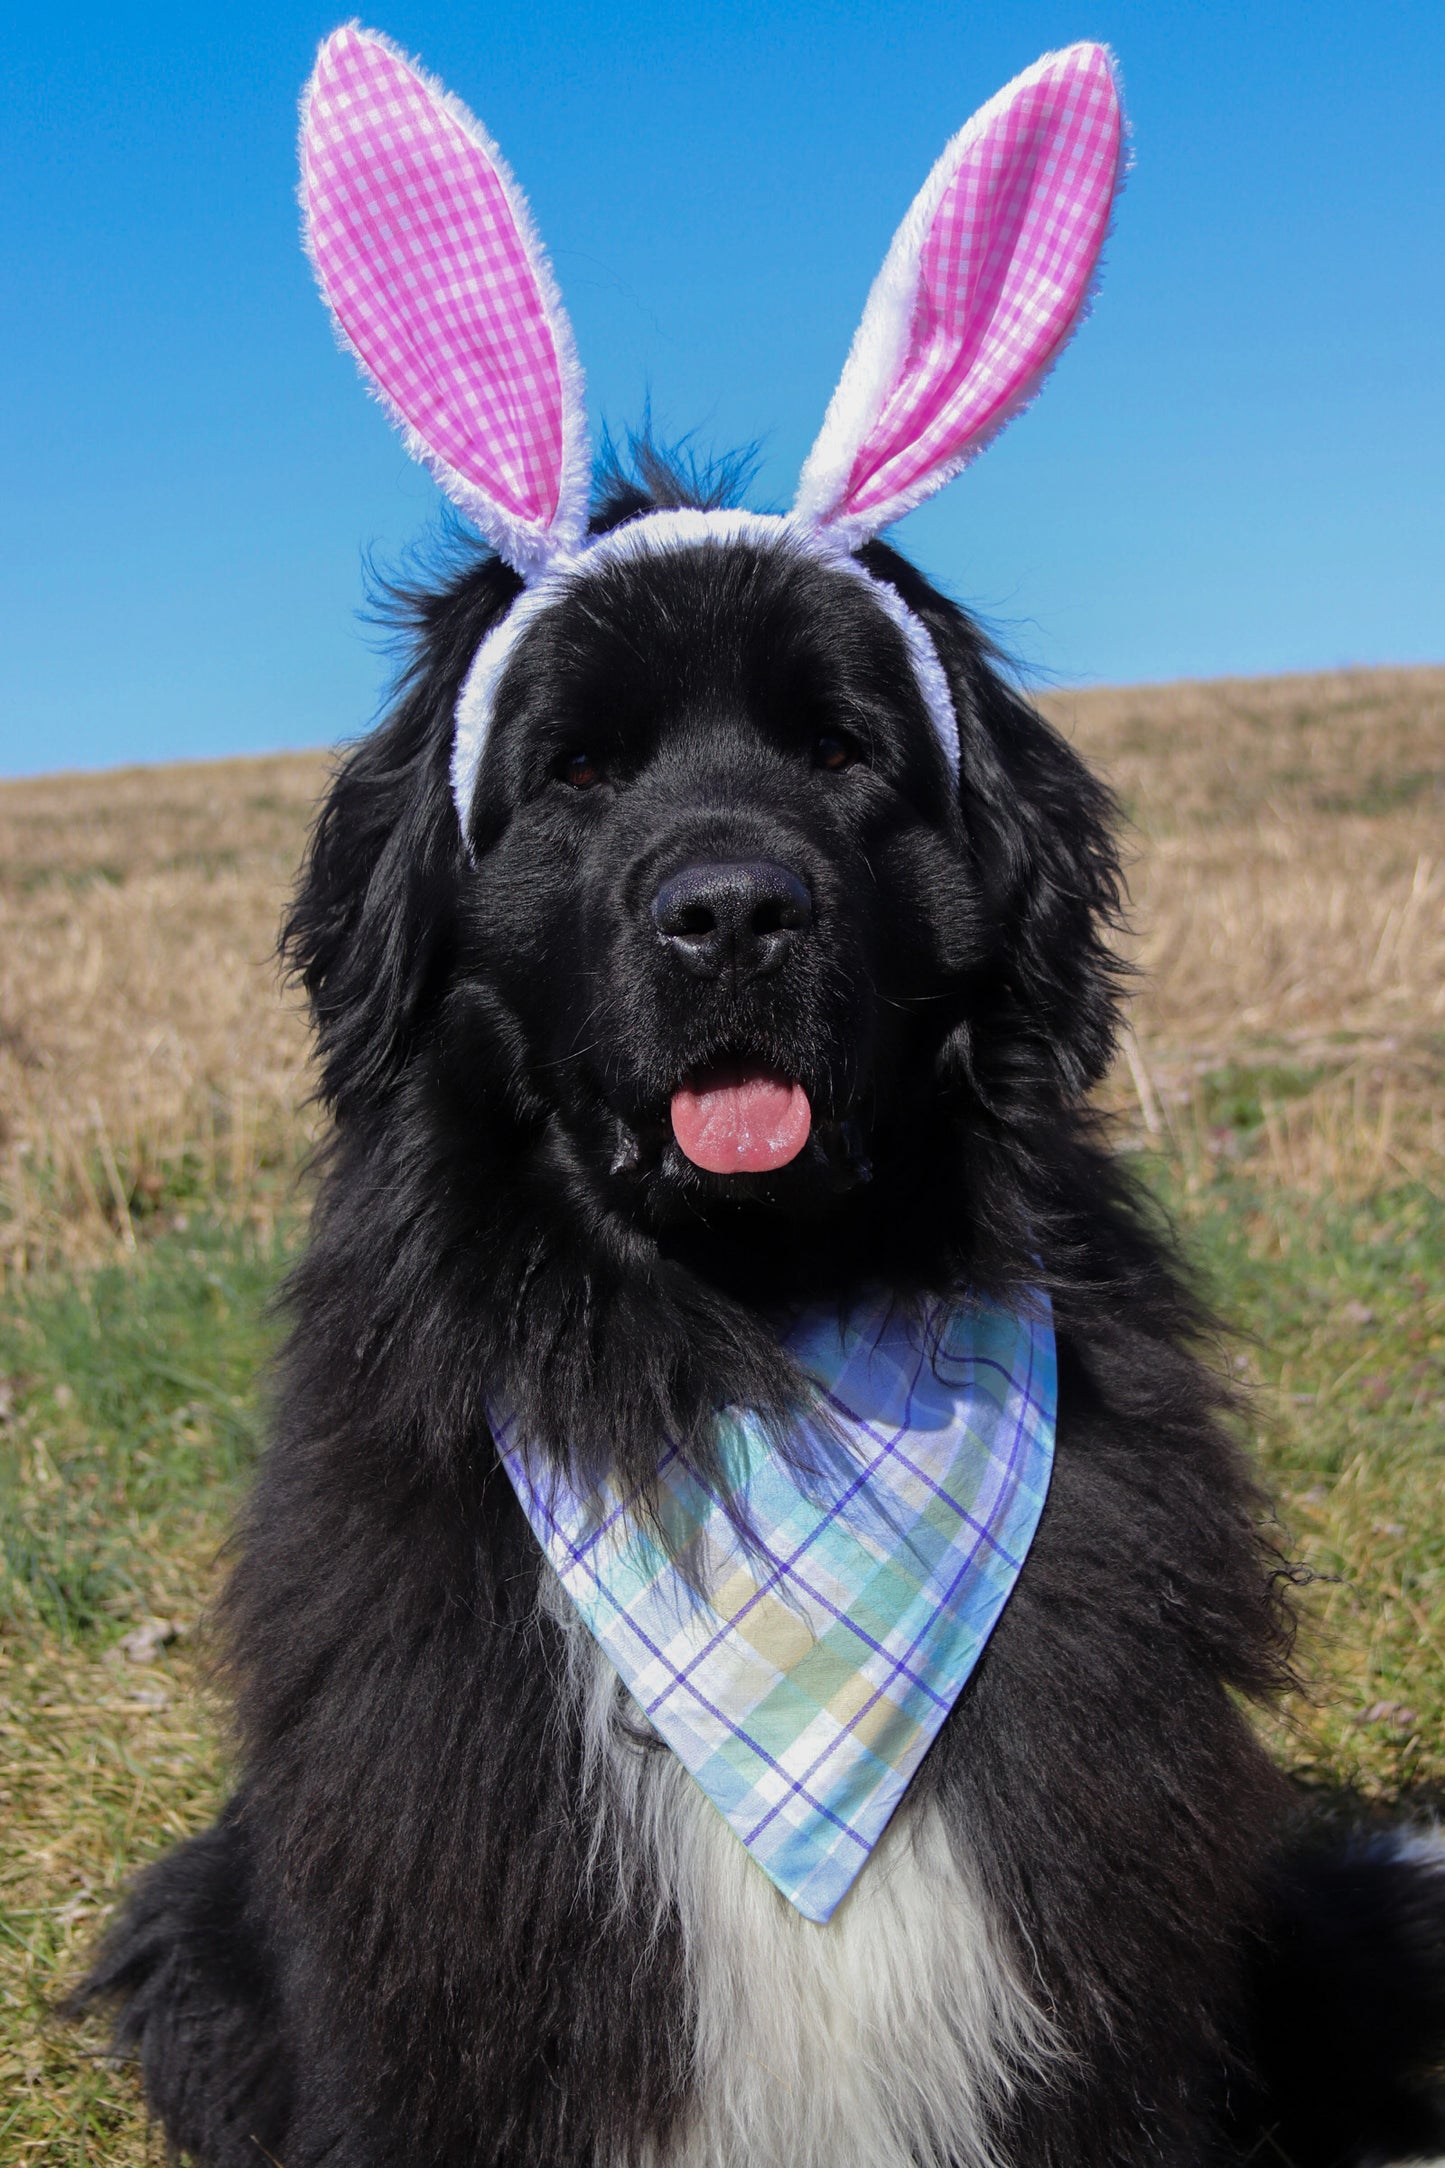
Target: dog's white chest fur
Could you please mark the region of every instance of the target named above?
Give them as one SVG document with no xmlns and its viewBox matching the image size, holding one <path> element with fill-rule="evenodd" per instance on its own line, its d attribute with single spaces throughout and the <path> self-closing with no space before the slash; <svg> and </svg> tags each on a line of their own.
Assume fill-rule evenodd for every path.
<svg viewBox="0 0 1445 2168">
<path fill-rule="evenodd" d="M 626 1884 L 641 1870 L 681 1919 L 693 2016 L 691 2113 L 673 2140 L 608 2168 L 992 2168 L 987 2112 L 1025 2068 L 1047 2054 L 1047 2033 L 972 1879 L 953 1852 L 934 1807 L 902 1805 L 848 1897 L 825 1926 L 808 1922 L 777 1893 L 672 1752 L 640 1739 L 643 1720 L 559 1588 L 549 1606 L 567 1631 L 572 1689 L 584 1715 L 590 1800 L 596 1814 L 593 1868 Z"/>
</svg>

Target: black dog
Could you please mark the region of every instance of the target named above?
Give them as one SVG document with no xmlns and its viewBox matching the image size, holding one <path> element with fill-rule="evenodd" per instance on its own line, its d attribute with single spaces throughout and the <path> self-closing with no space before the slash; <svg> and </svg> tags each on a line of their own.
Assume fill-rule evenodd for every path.
<svg viewBox="0 0 1445 2168">
<path fill-rule="evenodd" d="M 240 1790 L 220 1823 L 144 1880 L 86 1992 L 125 1998 L 120 2027 L 171 2139 L 207 2163 L 788 2163 L 1361 2163 L 1427 2150 L 1445 2131 L 1429 2070 L 1445 2035 L 1445 1873 L 1401 1842 L 1282 1864 L 1289 1805 L 1230 1692 L 1267 1693 L 1285 1672 L 1278 1567 L 1251 1529 L 1256 1504 L 1172 1261 L 1080 1103 L 1108 1059 L 1117 987 L 1104 936 L 1119 894 L 1102 789 L 1000 675 L 976 630 L 891 551 L 867 552 L 928 626 L 946 663 L 964 735 L 962 791 L 950 792 L 892 628 L 854 585 L 741 545 L 638 567 L 540 629 L 501 713 L 469 863 L 447 789 L 451 720 L 463 669 L 517 583 L 489 557 L 413 602 L 416 658 L 393 715 L 343 766 L 321 816 L 285 940 L 313 1001 L 335 1135 L 278 1394 L 276 1431 L 224 1612 L 245 1746 Z M 741 1892 L 659 1751 L 580 1667 L 481 1414 L 480 1381 L 504 1379 L 543 1442 L 647 1468 L 668 1436 L 706 1459 L 710 1411 L 729 1401 L 787 1410 L 796 1387 L 763 1320 L 778 1296 L 839 1295 L 880 1276 L 897 1289 L 1018 1291 L 1043 1273 L 1059 1324 L 1061 1403 L 1055 1486 L 1019 1589 L 910 1795 L 888 1895 L 870 1904 L 867 1869 L 841 1950 L 758 1883 Z M 724 1054 L 806 1080 L 819 1120 L 802 1160 L 774 1176 L 707 1176 L 666 1140 L 675 1080 Z M 664 873 L 707 862 L 790 868 L 815 902 L 776 969 L 697 974 L 652 924 Z M 650 496 L 614 490 L 603 526 L 667 499 L 656 460 Z"/>
<path fill-rule="evenodd" d="M 220 1821 L 142 1880 L 81 1996 L 111 2000 L 171 2143 L 215 2168 L 1212 2168 L 1248 2162 L 1362 2168 L 1445 2145 L 1445 1857 L 1422 1835 L 1299 1851 L 1288 1797 L 1240 1707 L 1287 1679 L 1290 1622 L 1222 1385 L 1197 1353 L 1208 1325 L 1086 1105 L 1111 1056 L 1120 987 L 1108 940 L 1121 896 L 1106 793 L 1002 675 L 978 630 L 881 541 L 816 542 L 841 497 L 812 496 L 811 528 L 707 512 L 628 538 L 689 490 L 645 449 L 638 483 L 606 484 L 591 529 L 621 538 L 519 600 L 537 541 L 513 498 L 495 521 L 509 563 L 483 549 L 408 606 L 415 647 L 392 714 L 342 765 L 316 826 L 284 947 L 311 1000 L 333 1136 L 277 1390 L 273 1443 L 245 1521 L 223 1619 L 242 1742 L 239 1788 Z M 777 1894 L 608 1668 L 547 1565 L 497 1455 L 486 1409 L 504 1399 L 557 1467 L 647 1485 L 668 1443 L 709 1475 L 720 1408 L 757 1409 L 786 1454 L 808 1395 L 775 1321 L 796 1304 L 849 1305 L 881 1285 L 902 1311 L 925 1298 L 1051 1296 L 1061 1381 L 1053 1485 L 1023 1572 L 981 1659 L 856 1885 L 824 1927 Z M 347 31 L 327 49 L 348 90 L 317 126 L 352 125 L 369 69 L 445 181 L 496 178 L 475 138 L 377 46 Z M 804 1108 L 776 1162 L 713 1170 L 677 1108 L 702 1087 Z M 453 762 L 480 648 L 503 624 L 520 628 L 491 690 L 472 783 Z M 1017 99 L 1085 91 L 1109 121 L 1107 68 L 1080 47 L 1021 78 Z M 566 429 L 537 517 L 556 529 L 568 504 Z M 315 173 L 370 187 L 378 159 L 349 156 Z"/>
</svg>

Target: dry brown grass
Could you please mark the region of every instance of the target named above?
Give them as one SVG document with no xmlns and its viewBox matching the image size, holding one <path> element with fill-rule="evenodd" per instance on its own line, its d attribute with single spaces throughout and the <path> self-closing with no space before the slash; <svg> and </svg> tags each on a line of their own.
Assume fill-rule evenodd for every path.
<svg viewBox="0 0 1445 2168">
<path fill-rule="evenodd" d="M 1215 1141 L 1203 1079 L 1231 1065 L 1260 1071 L 1265 1117 L 1263 1155 L 1274 1178 L 1293 1187 L 1360 1193 L 1401 1172 L 1438 1180 L 1445 1137 L 1445 668 L 1415 668 L 1085 692 L 1046 700 L 1052 716 L 1114 784 L 1134 825 L 1131 882 L 1135 934 L 1128 947 L 1144 975 L 1134 1010 L 1135 1037 L 1109 1093 L 1116 1104 L 1134 1106 L 1143 1126 L 1198 1157 Z"/>
<path fill-rule="evenodd" d="M 316 755 L 143 769 L 0 784 L 0 1271 L 11 1274 L 56 1261 L 95 1260 L 132 1245 L 147 1223 L 174 1215 L 192 1194 L 267 1213 L 310 1140 L 305 1101 L 306 1038 L 294 1004 L 281 1000 L 273 956 L 279 913 L 328 764 Z"/>
</svg>

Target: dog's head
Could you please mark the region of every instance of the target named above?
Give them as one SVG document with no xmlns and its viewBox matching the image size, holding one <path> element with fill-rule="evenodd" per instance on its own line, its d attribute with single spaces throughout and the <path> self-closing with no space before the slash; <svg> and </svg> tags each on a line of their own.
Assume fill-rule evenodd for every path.
<svg viewBox="0 0 1445 2168">
<path fill-rule="evenodd" d="M 883 1272 L 900 1285 L 1026 1270 L 1041 1204 L 1026 1182 L 1043 1131 L 1065 1122 L 1109 1056 L 1115 982 L 1102 934 L 1117 897 L 1103 795 L 1067 748 L 1006 683 L 978 631 L 874 535 L 959 467 L 1036 382 L 1080 311 L 1118 170 L 1117 106 L 1104 57 L 1083 47 L 1029 72 L 951 145 L 899 235 L 789 519 L 725 511 L 644 449 L 641 483 L 612 474 L 586 518 L 570 345 L 523 212 L 485 140 L 376 41 L 349 30 L 329 44 L 311 94 L 307 162 L 313 252 L 344 326 L 449 488 L 494 543 L 409 607 L 418 639 L 392 715 L 342 766 L 319 821 L 286 942 L 315 1007 L 325 1088 L 344 1138 L 429 1168 L 425 1190 L 453 1251 L 516 1238 L 508 1288 L 521 1309 L 570 1247 L 586 1311 L 602 1279 L 680 1286 L 679 1271 L 742 1295 L 850 1285 Z M 373 279 L 358 315 L 356 174 L 374 195 L 385 159 L 358 159 L 348 133 L 373 77 L 392 112 L 410 107 L 432 189 L 475 190 L 494 226 L 512 218 L 510 272 L 531 283 L 532 317 L 489 329 L 510 351 L 500 390 L 530 397 L 471 439 L 456 387 L 416 391 L 417 325 L 400 360 L 389 286 Z M 1087 198 L 1088 233 L 1066 261 L 1036 262 L 1039 221 L 1057 220 L 1057 176 L 1084 145 L 1109 168 Z M 928 345 L 943 290 L 970 268 L 984 328 L 965 309 Z M 980 172 L 998 181 L 1007 241 L 975 203 Z M 441 374 L 455 365 L 458 332 L 433 325 Z M 679 1295 L 678 1329 L 708 1336 L 702 1312 Z M 976 230 L 945 261 L 967 200 Z M 496 443 L 509 427 L 517 462 L 503 477 Z M 429 266 L 451 230 L 423 235 Z"/>
<path fill-rule="evenodd" d="M 1118 895 L 1104 793 L 1069 749 L 1010 686 L 974 627 L 892 552 L 871 544 L 868 561 L 930 627 L 960 720 L 956 778 L 926 714 L 900 633 L 867 584 L 789 549 L 712 541 L 619 563 L 540 614 L 510 656 L 464 834 L 448 787 L 452 713 L 464 668 L 515 583 L 486 556 L 409 605 L 420 632 L 412 673 L 391 717 L 342 764 L 319 822 L 287 939 L 315 1006 L 326 1092 L 344 1125 L 367 1130 L 431 1097 L 460 1157 L 529 1154 L 586 1187 L 594 1208 L 676 1245 L 759 1221 L 866 1223 L 883 1241 L 906 1191 L 911 1211 L 958 1212 L 954 1141 L 975 1140 L 982 1169 L 1066 1116 L 1108 1062 L 1116 973 L 1103 937 Z"/>
<path fill-rule="evenodd" d="M 944 758 L 921 704 L 899 633 L 865 584 L 785 546 L 748 540 L 698 542 L 608 566 L 542 614 L 510 656 L 474 798 L 461 970 L 492 987 L 518 1022 L 549 1108 L 616 1191 L 658 1226 L 745 1198 L 799 1211 L 865 1179 L 879 1128 L 892 1117 L 915 1015 L 982 956 L 981 913 L 957 875 L 966 842 Z"/>
</svg>

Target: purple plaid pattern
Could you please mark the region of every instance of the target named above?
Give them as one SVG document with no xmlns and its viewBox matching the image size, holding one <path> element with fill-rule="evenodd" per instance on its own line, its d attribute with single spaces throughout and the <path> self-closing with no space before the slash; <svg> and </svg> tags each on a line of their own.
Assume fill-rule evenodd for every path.
<svg viewBox="0 0 1445 2168">
<path fill-rule="evenodd" d="M 545 529 L 557 513 L 563 460 L 563 387 L 558 350 L 544 294 L 494 149 L 451 101 L 444 102 L 384 42 L 348 26 L 325 41 L 311 84 L 303 146 L 303 192 L 312 254 L 327 298 L 346 336 L 386 396 L 432 454 L 513 519 Z"/>
<path fill-rule="evenodd" d="M 1025 1317 L 978 1305 L 900 1318 L 880 1296 L 841 1333 L 835 1316 L 804 1317 L 787 1337 L 792 1352 L 820 1387 L 835 1436 L 817 1438 L 816 1470 L 804 1475 L 782 1464 L 747 1416 L 725 1418 L 726 1493 L 713 1492 L 672 1450 L 659 1463 L 655 1519 L 607 1486 L 587 1494 L 531 1464 L 508 1417 L 494 1420 L 499 1449 L 530 1522 L 578 1611 L 644 1713 L 784 1896 L 810 1919 L 825 1921 L 851 1886 L 970 1674 L 1012 1590 L 1042 1510 L 1051 1470 L 1056 1392 L 1053 1336 L 1046 1301 Z M 754 1540 L 738 1538 L 739 1508 Z"/>
<path fill-rule="evenodd" d="M 909 340 L 901 371 L 857 451 L 837 513 L 852 518 L 914 496 L 920 480 L 949 465 L 1006 419 L 1049 365 L 1079 317 L 1105 234 L 1121 171 L 1122 115 L 1107 55 L 1095 44 L 1071 47 L 1003 93 L 961 133 L 958 160 L 923 239 Z"/>
</svg>

